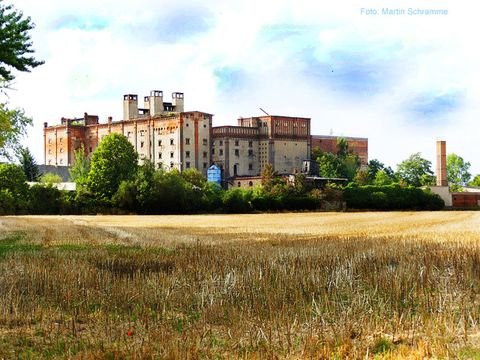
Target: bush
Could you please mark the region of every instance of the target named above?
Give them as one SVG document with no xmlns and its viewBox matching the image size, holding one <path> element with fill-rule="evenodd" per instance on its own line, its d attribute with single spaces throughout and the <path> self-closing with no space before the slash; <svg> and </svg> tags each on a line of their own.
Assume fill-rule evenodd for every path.
<svg viewBox="0 0 480 360">
<path fill-rule="evenodd" d="M 397 184 L 381 186 L 372 186 L 374 185 L 360 186 L 349 184 L 344 191 L 344 195 L 348 208 L 361 209 L 392 210 L 440 210 L 444 208 L 444 201 L 437 195 L 419 188 L 413 187 L 403 187 Z"/>
<path fill-rule="evenodd" d="M 51 185 L 53 184 L 44 185 L 35 185 L 30 188 L 30 212 L 33 214 L 47 214 L 51 215 L 55 214 L 59 214 L 60 210 L 62 207 L 62 192 L 56 188 Z"/>
<path fill-rule="evenodd" d="M 222 201 L 224 210 L 229 213 L 244 213 L 252 211 L 251 198 L 252 194 L 251 191 L 245 190 L 238 188 L 234 188 L 225 192 Z"/>
</svg>

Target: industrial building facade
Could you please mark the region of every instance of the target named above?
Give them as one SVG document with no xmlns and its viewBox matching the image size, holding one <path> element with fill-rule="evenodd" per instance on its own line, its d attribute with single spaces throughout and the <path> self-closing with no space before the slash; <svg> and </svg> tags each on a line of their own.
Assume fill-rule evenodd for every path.
<svg viewBox="0 0 480 360">
<path fill-rule="evenodd" d="M 196 111 L 183 112 L 183 93 L 172 93 L 172 103 L 163 103 L 163 93 L 159 91 L 152 91 L 149 97 L 145 97 L 145 108 L 138 108 L 138 95 L 124 95 L 123 107 L 125 120 L 115 122 L 109 117 L 107 123 L 99 124 L 99 118 L 85 113 L 83 118 L 71 119 L 62 118 L 60 125 L 49 127 L 47 123 L 44 124 L 44 148 L 46 165 L 71 166 L 74 160 L 74 151 L 83 147 L 87 155 L 91 154 L 105 136 L 111 133 L 120 133 L 127 137 L 139 155 L 140 160 L 149 159 L 158 168 L 183 170 L 191 167 L 196 168 L 205 174 L 210 162 L 210 134 L 212 126 L 212 114 Z"/>
<path fill-rule="evenodd" d="M 301 170 L 303 160 L 310 159 L 311 148 L 318 147 L 323 151 L 336 152 L 336 137 L 329 136 L 311 135 L 310 118 L 279 116 L 264 116 L 238 119 L 238 126 L 226 126 L 212 127 L 212 114 L 198 111 L 184 111 L 184 93 L 172 92 L 172 102 L 164 102 L 163 91 L 153 90 L 144 99 L 144 108 L 138 108 L 138 96 L 131 94 L 123 95 L 123 120 L 114 122 L 110 116 L 106 123 L 100 123 L 98 116 L 84 114 L 83 118 L 70 119 L 62 118 L 61 124 L 52 126 L 44 122 L 44 153 L 46 165 L 71 166 L 74 161 L 74 151 L 83 147 L 87 155 L 91 154 L 105 136 L 111 133 L 120 133 L 127 137 L 139 155 L 140 162 L 148 158 L 157 168 L 182 170 L 195 167 L 205 175 L 209 166 L 216 163 L 222 170 L 224 179 L 239 177 L 254 177 L 259 175 L 266 164 L 271 164 L 279 174 L 290 174 Z M 368 162 L 368 138 L 346 138 L 350 148 L 359 157 L 363 165 Z"/>
</svg>

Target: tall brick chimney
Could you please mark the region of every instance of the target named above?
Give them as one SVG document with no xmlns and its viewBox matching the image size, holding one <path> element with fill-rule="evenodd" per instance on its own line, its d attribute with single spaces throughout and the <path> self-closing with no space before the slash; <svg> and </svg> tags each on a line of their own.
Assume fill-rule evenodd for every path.
<svg viewBox="0 0 480 360">
<path fill-rule="evenodd" d="M 446 141 L 437 141 L 437 155 L 436 168 L 437 182 L 437 186 L 448 186 L 447 176 L 446 155 Z"/>
</svg>

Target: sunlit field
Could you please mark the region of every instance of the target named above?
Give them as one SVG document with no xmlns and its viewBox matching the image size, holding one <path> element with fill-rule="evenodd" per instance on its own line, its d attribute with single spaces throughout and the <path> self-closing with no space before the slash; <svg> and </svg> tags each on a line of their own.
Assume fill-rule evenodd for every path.
<svg viewBox="0 0 480 360">
<path fill-rule="evenodd" d="M 480 358 L 480 212 L 329 213 L 175 216 L 0 217 L 0 358 L 172 358 L 391 358 Z"/>
</svg>

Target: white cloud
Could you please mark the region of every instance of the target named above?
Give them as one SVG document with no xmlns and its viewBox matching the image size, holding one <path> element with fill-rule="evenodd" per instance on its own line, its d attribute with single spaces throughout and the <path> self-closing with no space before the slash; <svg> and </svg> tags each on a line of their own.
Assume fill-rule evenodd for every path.
<svg viewBox="0 0 480 360">
<path fill-rule="evenodd" d="M 260 114 L 260 106 L 271 113 L 312 117 L 313 132 L 370 137 L 370 156 L 393 166 L 413 153 L 420 151 L 433 162 L 436 137 L 446 138 L 448 150 L 459 154 L 471 162 L 473 172 L 480 173 L 480 163 L 475 138 L 478 128 L 480 84 L 476 76 L 480 55 L 475 44 L 479 26 L 477 5 L 450 0 L 422 1 L 345 0 L 340 2 L 307 0 L 266 2 L 249 0 L 240 2 L 218 1 L 165 1 L 143 0 L 137 2 L 118 0 L 51 1 L 17 0 L 15 6 L 31 17 L 37 26 L 32 35 L 37 55 L 47 63 L 30 73 L 17 75 L 16 90 L 10 94 L 10 104 L 22 107 L 34 118 L 35 126 L 30 132 L 28 142 L 38 159 L 42 161 L 42 125 L 45 120 L 54 125 L 63 116 L 80 116 L 85 111 L 98 114 L 103 120 L 110 115 L 120 119 L 122 94 L 132 92 L 143 96 L 151 89 L 186 92 L 186 108 L 215 113 L 215 124 L 235 124 L 237 117 Z M 391 8 L 426 7 L 449 9 L 448 16 L 365 16 L 360 13 L 362 7 L 380 9 L 387 6 Z"/>
</svg>

